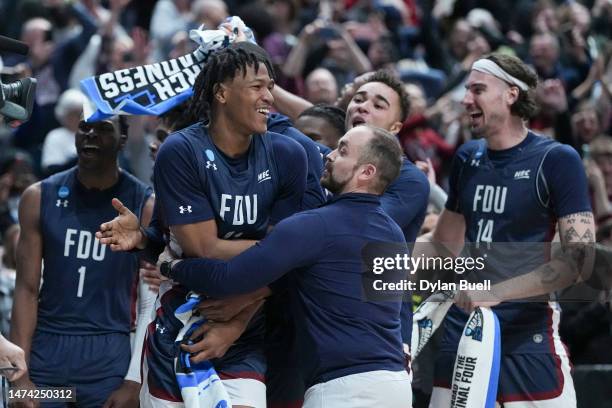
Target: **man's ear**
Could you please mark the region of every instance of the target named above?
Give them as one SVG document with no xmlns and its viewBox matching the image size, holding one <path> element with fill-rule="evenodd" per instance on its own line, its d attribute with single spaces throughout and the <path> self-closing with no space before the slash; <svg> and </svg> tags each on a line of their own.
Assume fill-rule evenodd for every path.
<svg viewBox="0 0 612 408">
<path fill-rule="evenodd" d="M 506 96 L 506 100 L 509 106 L 513 105 L 518 99 L 519 97 L 519 88 L 515 86 L 511 86 L 507 91 Z"/>
<path fill-rule="evenodd" d="M 214 89 L 214 96 L 217 101 L 218 102 L 222 104 L 226 104 L 227 89 L 224 84 L 220 83 L 221 84 L 215 84 Z"/>
<path fill-rule="evenodd" d="M 373 164 L 369 163 L 363 166 L 362 173 L 363 177 L 368 180 L 374 178 L 376 175 L 377 171 L 376 167 Z"/>
<path fill-rule="evenodd" d="M 401 129 L 403 125 L 403 123 L 399 121 L 395 122 L 394 122 L 389 129 L 389 132 L 393 134 L 397 135 Z"/>
</svg>

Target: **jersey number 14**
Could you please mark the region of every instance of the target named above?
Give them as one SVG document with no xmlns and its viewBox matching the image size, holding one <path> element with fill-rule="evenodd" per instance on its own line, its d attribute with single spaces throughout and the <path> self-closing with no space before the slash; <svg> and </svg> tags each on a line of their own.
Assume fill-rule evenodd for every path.
<svg viewBox="0 0 612 408">
<path fill-rule="evenodd" d="M 492 237 L 494 222 L 493 220 L 480 219 L 478 222 L 478 229 L 476 241 L 476 247 L 478 248 L 480 242 L 484 242 L 491 243 L 492 241 Z"/>
</svg>

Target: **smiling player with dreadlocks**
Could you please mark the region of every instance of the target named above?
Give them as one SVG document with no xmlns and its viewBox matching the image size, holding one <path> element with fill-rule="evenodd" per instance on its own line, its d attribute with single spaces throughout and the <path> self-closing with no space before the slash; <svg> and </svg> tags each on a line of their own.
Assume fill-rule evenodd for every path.
<svg viewBox="0 0 612 408">
<path fill-rule="evenodd" d="M 289 138 L 267 131 L 268 114 L 274 100 L 270 91 L 274 85 L 273 72 L 269 61 L 258 53 L 231 46 L 213 55 L 196 80 L 190 113 L 203 121 L 176 132 L 161 147 L 155 164 L 154 179 L 160 213 L 169 226 L 172 237 L 185 257 L 210 257 L 228 259 L 248 248 L 264 236 L 271 221 L 277 221 L 301 209 L 306 182 L 306 156 L 301 146 Z M 266 365 L 262 350 L 263 336 L 263 320 L 258 310 L 268 289 L 264 289 L 243 298 L 244 309 L 229 322 L 208 322 L 191 337 L 197 343 L 188 348 L 194 362 L 217 357 L 204 349 L 197 337 L 207 332 L 207 341 L 215 328 L 220 335 L 237 339 L 222 357 L 212 361 L 230 395 L 234 407 L 266 407 L 264 377 Z M 166 284 L 160 288 L 160 304 L 155 321 L 150 325 L 146 346 L 146 380 L 141 399 L 142 406 L 179 406 L 181 399 L 180 391 L 174 377 L 175 339 L 181 327 L 174 315 L 175 309 L 184 302 L 189 289 L 183 286 Z"/>
</svg>

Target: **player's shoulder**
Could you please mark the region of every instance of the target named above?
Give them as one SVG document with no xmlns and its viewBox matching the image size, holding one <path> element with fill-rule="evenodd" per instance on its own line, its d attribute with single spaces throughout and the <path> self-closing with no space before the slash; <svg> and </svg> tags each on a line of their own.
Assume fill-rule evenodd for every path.
<svg viewBox="0 0 612 408">
<path fill-rule="evenodd" d="M 417 183 L 421 185 L 429 185 L 428 179 L 424 172 L 408 159 L 404 157 L 400 170 L 400 174 L 398 179 L 403 180 L 411 181 Z"/>
<path fill-rule="evenodd" d="M 404 158 L 400 170 L 399 176 L 389 185 L 385 194 L 399 194 L 403 191 L 412 195 L 420 192 L 423 196 L 428 197 L 429 195 L 429 182 L 424 172 L 419 169 L 416 165 L 406 158 Z"/>
<path fill-rule="evenodd" d="M 571 146 L 567 144 L 563 144 L 555 141 L 552 141 L 546 145 L 546 161 L 551 162 L 562 162 L 566 161 L 573 162 L 580 162 L 581 160 L 580 156 L 576 150 Z"/>
<path fill-rule="evenodd" d="M 75 175 L 77 170 L 77 166 L 73 167 L 54 174 L 42 180 L 40 183 L 45 186 L 60 185 L 64 185 L 70 182 L 70 181 Z"/>
<path fill-rule="evenodd" d="M 174 132 L 170 133 L 164 142 L 160 147 L 156 161 L 160 158 L 164 159 L 168 154 L 177 153 L 181 154 L 192 150 L 195 143 L 201 140 L 206 131 L 201 122 L 197 122 L 187 127 Z"/>
<path fill-rule="evenodd" d="M 471 140 L 464 143 L 457 149 L 455 156 L 459 159 L 464 162 L 468 160 L 473 156 L 479 154 L 483 155 L 486 150 L 486 141 L 482 139 L 477 140 Z"/>
<path fill-rule="evenodd" d="M 265 136 L 269 138 L 274 154 L 277 158 L 279 157 L 283 159 L 292 160 L 298 159 L 301 156 L 307 156 L 304 147 L 299 143 L 291 138 L 279 133 L 268 131 Z"/>
</svg>

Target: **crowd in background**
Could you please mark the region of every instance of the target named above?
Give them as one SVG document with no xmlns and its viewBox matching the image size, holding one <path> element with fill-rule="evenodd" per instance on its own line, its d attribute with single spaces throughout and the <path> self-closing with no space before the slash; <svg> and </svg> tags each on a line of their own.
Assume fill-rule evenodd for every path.
<svg viewBox="0 0 612 408">
<path fill-rule="evenodd" d="M 308 135 L 333 149 L 344 130 L 343 93 L 366 72 L 385 68 L 401 79 L 410 98 L 410 113 L 398 137 L 407 156 L 414 161 L 431 161 L 438 182 L 444 189 L 455 149 L 471 137 L 462 103 L 464 83 L 473 62 L 492 51 L 512 53 L 531 65 L 540 78 L 536 96 L 541 110 L 529 123 L 530 129 L 574 147 L 583 158 L 590 187 L 599 243 L 612 247 L 612 137 L 610 132 L 612 81 L 612 1 L 608 0 L 348 0 L 340 1 L 288 0 L 79 0 L 0 0 L 0 34 L 26 42 L 31 49 L 27 57 L 2 52 L 2 82 L 6 83 L 32 75 L 38 82 L 32 119 L 22 125 L 0 124 L 0 238 L 3 249 L 0 276 L 0 331 L 7 334 L 14 280 L 17 204 L 21 192 L 34 181 L 75 165 L 74 135 L 80 119 L 84 96 L 79 90 L 79 81 L 90 76 L 177 57 L 191 52 L 197 45 L 189 39 L 188 30 L 204 25 L 214 29 L 229 15 L 239 15 L 254 32 L 258 43 L 268 51 L 275 66 L 279 86 L 317 105 L 302 114 L 318 118 L 327 125 L 324 132 L 302 129 Z M 612 313 L 609 301 L 567 305 L 561 330 L 575 364 L 612 363 Z M 121 165 L 146 182 L 150 182 L 152 165 L 148 145 L 157 138 L 158 118 L 131 117 L 128 143 Z M 423 228 L 430 229 L 436 215 L 432 211 Z"/>
</svg>

